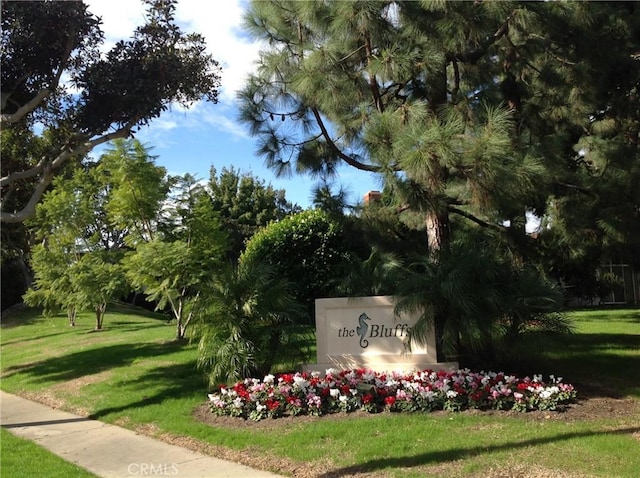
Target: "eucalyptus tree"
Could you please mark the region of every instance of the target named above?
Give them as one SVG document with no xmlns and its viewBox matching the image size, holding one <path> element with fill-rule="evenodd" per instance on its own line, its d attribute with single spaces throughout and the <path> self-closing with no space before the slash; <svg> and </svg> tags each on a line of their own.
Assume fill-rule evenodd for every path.
<svg viewBox="0 0 640 478">
<path fill-rule="evenodd" d="M 188 105 L 203 98 L 215 102 L 220 82 L 220 66 L 206 51 L 204 39 L 200 34 L 182 32 L 175 20 L 176 0 L 143 0 L 147 6 L 145 23 L 134 31 L 131 39 L 118 41 L 105 55 L 98 50 L 103 41 L 99 18 L 90 13 L 84 2 L 22 2 L 2 1 L 1 72 L 1 128 L 39 136 L 41 130 L 50 137 L 45 150 L 27 158 L 21 163 L 2 164 L 2 198 L 0 220 L 6 223 L 23 221 L 34 213 L 35 207 L 63 165 L 70 163 L 78 164 L 88 151 L 111 140 L 130 137 L 139 126 L 146 125 L 174 103 Z M 5 148 L 3 136 L 3 157 Z"/>
</svg>

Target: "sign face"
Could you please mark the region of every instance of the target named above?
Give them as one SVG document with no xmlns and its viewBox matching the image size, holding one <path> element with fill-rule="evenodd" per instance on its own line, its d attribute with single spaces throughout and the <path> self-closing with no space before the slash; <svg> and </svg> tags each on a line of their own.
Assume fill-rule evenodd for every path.
<svg viewBox="0 0 640 478">
<path fill-rule="evenodd" d="M 399 317 L 395 316 L 393 297 L 383 296 L 376 297 L 316 299 L 317 364 L 306 368 L 321 370 L 323 368 L 367 368 L 384 370 L 457 368 L 457 364 L 451 363 L 437 364 L 435 346 L 435 335 L 431 332 L 425 344 L 410 343 L 410 333 L 418 317 L 405 316 Z"/>
</svg>

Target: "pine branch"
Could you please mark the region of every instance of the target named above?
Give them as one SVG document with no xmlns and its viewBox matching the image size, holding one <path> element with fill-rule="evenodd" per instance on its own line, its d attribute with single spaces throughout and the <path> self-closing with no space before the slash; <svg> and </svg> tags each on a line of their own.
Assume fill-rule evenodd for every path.
<svg viewBox="0 0 640 478">
<path fill-rule="evenodd" d="M 373 97 L 375 106 L 378 112 L 383 113 L 384 111 L 384 106 L 381 99 L 381 96 L 377 81 L 376 76 L 369 71 L 368 70 L 369 84 Z M 365 37 L 365 48 L 367 63 L 367 65 L 370 69 L 372 60 L 373 52 L 372 54 L 371 40 L 368 32 Z"/>
<path fill-rule="evenodd" d="M 503 37 L 508 34 L 508 26 L 511 19 L 516 13 L 515 9 L 507 18 L 494 34 L 486 38 L 479 48 L 472 51 L 467 51 L 463 53 L 446 54 L 446 59 L 447 63 L 457 60 L 464 63 L 475 64 L 485 55 L 489 47 L 491 46 Z"/>
<path fill-rule="evenodd" d="M 457 214 L 468 219 L 477 224 L 484 227 L 496 230 L 502 230 L 498 225 L 489 223 L 471 214 L 456 207 L 448 206 L 448 211 L 452 213 Z"/>
<path fill-rule="evenodd" d="M 331 137 L 316 107 L 312 107 L 311 109 L 324 138 L 330 147 L 338 156 L 341 159 L 351 166 L 363 171 L 374 172 L 380 172 L 383 170 L 379 167 L 365 164 L 358 161 L 346 154 L 339 148 L 337 146 Z"/>
</svg>

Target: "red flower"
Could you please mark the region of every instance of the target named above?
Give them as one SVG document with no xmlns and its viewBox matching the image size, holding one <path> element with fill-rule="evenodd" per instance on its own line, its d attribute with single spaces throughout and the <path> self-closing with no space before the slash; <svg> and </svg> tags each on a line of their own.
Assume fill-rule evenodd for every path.
<svg viewBox="0 0 640 478">
<path fill-rule="evenodd" d="M 385 405 L 391 407 L 395 404 L 396 398 L 395 396 L 388 396 L 384 398 Z"/>
<path fill-rule="evenodd" d="M 471 394 L 471 399 L 474 401 L 479 401 L 482 397 L 483 394 L 480 392 L 475 392 Z"/>
<path fill-rule="evenodd" d="M 372 402 L 373 398 L 374 397 L 370 394 L 364 394 L 362 398 L 363 405 L 364 404 L 368 404 Z"/>
</svg>

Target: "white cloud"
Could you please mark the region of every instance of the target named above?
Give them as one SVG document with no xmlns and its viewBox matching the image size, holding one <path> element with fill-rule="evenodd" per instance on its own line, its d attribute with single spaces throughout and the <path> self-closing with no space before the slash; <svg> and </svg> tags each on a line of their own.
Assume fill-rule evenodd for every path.
<svg viewBox="0 0 640 478">
<path fill-rule="evenodd" d="M 105 43 L 103 50 L 108 50 L 119 40 L 126 39 L 130 37 L 137 26 L 144 24 L 145 6 L 141 1 L 129 0 L 84 0 L 88 7 L 88 11 L 102 19 L 102 29 L 105 34 Z"/>
<path fill-rule="evenodd" d="M 228 107 L 207 106 L 209 107 L 204 108 L 200 116 L 201 120 L 207 124 L 213 126 L 222 131 L 231 135 L 234 139 L 241 140 L 251 139 L 245 127 L 235 120 L 233 112 L 232 113 Z"/>
<path fill-rule="evenodd" d="M 223 68 L 222 75 L 221 102 L 229 104 L 234 103 L 236 92 L 241 88 L 248 73 L 252 70 L 254 61 L 258 58 L 259 47 L 257 43 L 249 41 L 246 37 L 241 37 L 241 27 L 244 4 L 239 0 L 228 1 L 216 3 L 214 9 L 210 10 L 204 7 L 210 5 L 209 0 L 180 0 L 177 7 L 176 16 L 177 20 L 185 25 L 185 30 L 201 33 L 205 38 L 210 52 Z"/>
<path fill-rule="evenodd" d="M 246 36 L 242 36 L 241 27 L 244 5 L 241 0 L 228 0 L 215 4 L 215 9 L 210 9 L 210 0 L 180 0 L 177 5 L 175 16 L 178 23 L 185 32 L 194 32 L 202 34 L 205 38 L 209 52 L 222 66 L 222 85 L 220 91 L 220 99 L 222 103 L 231 104 L 235 103 L 235 94 L 242 86 L 248 74 L 252 70 L 254 61 L 258 58 L 259 47 L 257 43 L 249 41 Z M 90 12 L 102 18 L 103 22 L 102 28 L 105 34 L 105 49 L 110 48 L 117 40 L 129 38 L 137 26 L 143 24 L 145 8 L 141 1 L 129 0 L 86 0 Z"/>
<path fill-rule="evenodd" d="M 175 104 L 159 118 L 153 121 L 153 126 L 164 130 L 176 127 L 176 115 L 180 114 L 178 121 L 180 127 L 196 127 L 206 124 L 237 139 L 245 139 L 249 137 L 245 128 L 235 121 L 236 93 L 242 87 L 247 76 L 251 71 L 259 51 L 258 43 L 252 42 L 242 35 L 241 26 L 244 7 L 243 0 L 228 0 L 216 3 L 214 8 L 210 9 L 210 0 L 179 0 L 175 14 L 177 22 L 184 32 L 194 32 L 202 34 L 205 38 L 209 52 L 222 68 L 222 83 L 219 92 L 219 105 L 197 103 L 187 108 Z M 145 8 L 141 1 L 129 0 L 85 0 L 89 7 L 90 12 L 102 18 L 103 22 L 102 28 L 105 34 L 105 51 L 112 47 L 116 41 L 129 38 L 137 26 L 143 24 Z"/>
</svg>

